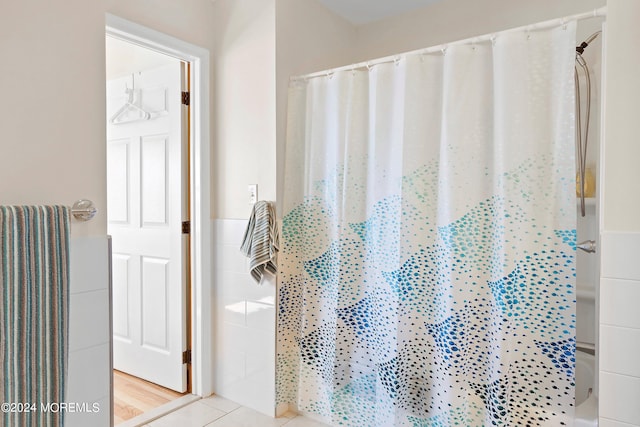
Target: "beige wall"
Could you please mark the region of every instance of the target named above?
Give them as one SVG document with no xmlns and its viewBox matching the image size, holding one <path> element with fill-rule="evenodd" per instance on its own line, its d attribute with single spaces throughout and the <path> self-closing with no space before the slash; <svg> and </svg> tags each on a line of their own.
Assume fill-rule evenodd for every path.
<svg viewBox="0 0 640 427">
<path fill-rule="evenodd" d="M 352 61 L 356 30 L 351 24 L 336 16 L 314 0 L 215 0 L 214 5 L 214 20 L 211 25 L 215 31 L 212 64 L 214 79 L 212 94 L 213 115 L 212 130 L 212 217 L 218 219 L 247 219 L 250 213 L 247 185 L 258 184 L 258 198 L 262 200 L 278 200 L 282 190 L 282 169 L 284 165 L 284 150 L 288 77 L 345 64 Z"/>
<path fill-rule="evenodd" d="M 334 14 L 314 0 L 278 0 L 276 12 L 276 39 L 277 79 L 276 83 L 277 113 L 277 156 L 278 186 L 277 190 L 279 205 L 281 207 L 284 184 L 284 172 L 288 86 L 290 77 L 352 63 L 355 55 L 356 28 L 348 22 Z"/>
<path fill-rule="evenodd" d="M 7 101 L 0 104 L 0 204 L 71 204 L 79 198 L 91 198 L 104 213 L 87 224 L 74 224 L 73 231 L 94 234 L 106 234 L 105 204 L 104 99 L 104 8 L 97 3 L 74 0 L 66 2 L 4 2 L 0 16 L 0 57 L 4 58 L 0 77 L 0 90 Z"/>
<path fill-rule="evenodd" d="M 603 231 L 640 231 L 640 201 L 638 189 L 640 184 L 640 141 L 638 127 L 640 120 L 640 80 L 637 75 L 640 68 L 640 52 L 637 47 L 637 42 L 640 38 L 640 2 L 636 0 L 609 0 L 605 45 L 607 66 L 605 76 L 606 93 L 605 112 L 604 187 L 603 195 L 604 205 L 602 219 Z"/>
<path fill-rule="evenodd" d="M 76 199 L 87 198 L 95 202 L 100 212 L 96 218 L 86 224 L 74 223 L 73 235 L 106 235 L 105 72 L 105 12 L 111 13 L 206 48 L 211 48 L 212 3 L 205 0 L 188 0 L 177 2 L 170 0 L 121 0 L 45 2 L 29 0 L 20 2 L 4 2 L 0 16 L 0 57 L 4 58 L 0 77 L 0 90 L 5 100 L 0 106 L 0 204 L 72 204 Z"/>
<path fill-rule="evenodd" d="M 212 57 L 212 68 L 215 78 L 212 91 L 213 120 L 212 125 L 212 214 L 213 218 L 241 219 L 248 218 L 250 212 L 247 185 L 258 184 L 258 198 L 262 200 L 276 200 L 276 138 L 275 129 L 276 115 L 275 106 L 276 102 L 275 85 L 276 67 L 275 0 L 217 0 L 214 4 L 214 20 L 206 25 L 214 28 L 214 47 Z"/>
<path fill-rule="evenodd" d="M 521 26 L 592 10 L 604 6 L 607 0 L 538 0 L 534 1 L 504 0 L 445 0 L 427 7 L 401 15 L 397 17 L 365 25 L 359 27 L 356 48 L 356 60 L 361 61 L 418 49 Z"/>
</svg>

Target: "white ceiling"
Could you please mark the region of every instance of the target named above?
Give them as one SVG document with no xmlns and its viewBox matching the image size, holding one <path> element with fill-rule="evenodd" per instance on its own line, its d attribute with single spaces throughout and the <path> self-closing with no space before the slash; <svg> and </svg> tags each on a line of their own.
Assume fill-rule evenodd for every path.
<svg viewBox="0 0 640 427">
<path fill-rule="evenodd" d="M 354 24 L 361 25 L 407 12 L 444 0 L 318 0 L 323 4 L 337 14 Z"/>
</svg>

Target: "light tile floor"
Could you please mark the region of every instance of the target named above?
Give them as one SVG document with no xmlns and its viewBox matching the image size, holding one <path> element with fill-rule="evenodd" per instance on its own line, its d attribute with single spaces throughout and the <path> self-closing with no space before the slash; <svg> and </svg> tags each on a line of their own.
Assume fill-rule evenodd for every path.
<svg viewBox="0 0 640 427">
<path fill-rule="evenodd" d="M 220 397 L 212 396 L 194 402 L 170 413 L 147 424 L 144 426 L 151 427 L 241 427 L 327 427 L 327 425 L 308 418 L 291 413 L 279 418 L 273 418 Z"/>
</svg>

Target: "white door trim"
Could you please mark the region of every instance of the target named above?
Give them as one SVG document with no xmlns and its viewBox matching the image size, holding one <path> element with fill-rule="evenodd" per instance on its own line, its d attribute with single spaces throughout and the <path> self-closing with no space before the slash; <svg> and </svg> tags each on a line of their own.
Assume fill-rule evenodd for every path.
<svg viewBox="0 0 640 427">
<path fill-rule="evenodd" d="M 191 197 L 190 206 L 192 230 L 191 239 L 191 271 L 192 293 L 191 297 L 192 313 L 191 323 L 192 361 L 192 393 L 204 397 L 213 393 L 212 360 L 211 271 L 209 263 L 211 258 L 210 209 L 210 122 L 209 89 L 210 63 L 208 50 L 111 14 L 106 14 L 106 34 L 179 59 L 191 63 L 192 100 L 191 119 L 191 164 L 190 177 Z"/>
</svg>

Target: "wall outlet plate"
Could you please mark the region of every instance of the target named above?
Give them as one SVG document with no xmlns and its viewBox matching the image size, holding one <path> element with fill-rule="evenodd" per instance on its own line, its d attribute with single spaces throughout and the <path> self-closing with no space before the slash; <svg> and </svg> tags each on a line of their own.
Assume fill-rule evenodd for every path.
<svg viewBox="0 0 640 427">
<path fill-rule="evenodd" d="M 258 198 L 257 188 L 257 184 L 252 184 L 248 186 L 249 198 L 249 204 L 254 204 L 257 202 Z"/>
</svg>

